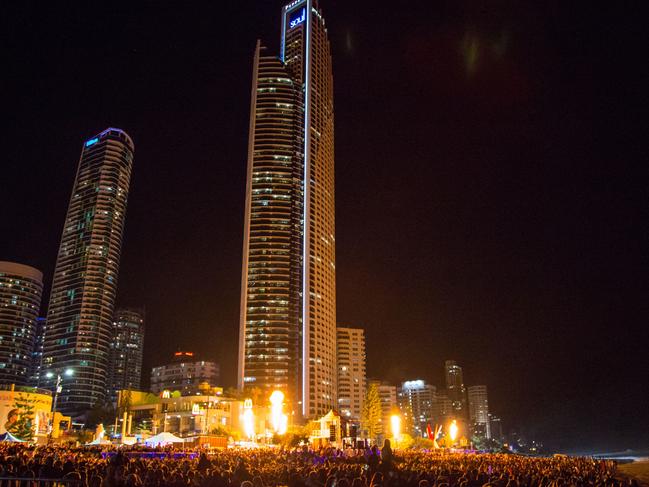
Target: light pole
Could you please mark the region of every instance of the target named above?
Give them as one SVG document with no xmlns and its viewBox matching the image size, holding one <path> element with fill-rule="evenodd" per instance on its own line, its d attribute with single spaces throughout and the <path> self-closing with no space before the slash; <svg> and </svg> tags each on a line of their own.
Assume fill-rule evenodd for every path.
<svg viewBox="0 0 649 487">
<path fill-rule="evenodd" d="M 56 384 L 54 396 L 52 406 L 52 412 L 50 420 L 50 429 L 48 443 L 50 439 L 51 440 L 54 421 L 54 417 L 56 412 L 58 396 L 59 393 L 62 392 L 62 376 L 61 369 L 57 369 L 55 372 L 49 371 L 46 374 L 46 378 L 52 379 L 56 373 Z M 74 370 L 68 367 L 63 373 L 66 376 L 70 377 L 74 374 Z"/>
</svg>

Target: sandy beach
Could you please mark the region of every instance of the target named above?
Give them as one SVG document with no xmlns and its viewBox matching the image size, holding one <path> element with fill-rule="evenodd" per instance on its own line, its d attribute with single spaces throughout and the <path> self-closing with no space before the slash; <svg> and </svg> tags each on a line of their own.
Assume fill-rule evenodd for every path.
<svg viewBox="0 0 649 487">
<path fill-rule="evenodd" d="M 649 459 L 645 459 L 643 460 L 619 465 L 618 469 L 621 475 L 626 478 L 635 478 L 641 485 L 649 487 Z"/>
</svg>

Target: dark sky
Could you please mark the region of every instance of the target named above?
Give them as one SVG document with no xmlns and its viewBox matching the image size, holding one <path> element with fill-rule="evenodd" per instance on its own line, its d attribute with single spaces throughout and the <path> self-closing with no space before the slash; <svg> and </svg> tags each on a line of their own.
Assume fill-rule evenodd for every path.
<svg viewBox="0 0 649 487">
<path fill-rule="evenodd" d="M 638 13 L 613 5 L 606 11 L 593 11 L 595 3 L 491 1 L 454 0 L 399 2 L 322 0 L 334 57 L 336 128 L 338 323 L 366 328 L 369 375 L 392 380 L 423 378 L 441 386 L 443 361 L 453 357 L 464 367 L 466 384 L 488 384 L 491 410 L 504 418 L 506 428 L 517 427 L 557 448 L 607 448 L 649 446 L 648 271 L 646 137 L 646 55 L 638 55 Z M 221 362 L 225 386 L 235 382 L 246 156 L 252 55 L 257 37 L 278 52 L 280 2 L 89 2 L 76 5 L 24 1 L 4 13 L 3 113 L 0 224 L 0 259 L 32 264 L 45 272 L 49 285 L 82 141 L 109 126 L 121 127 L 134 138 L 136 149 L 119 286 L 119 303 L 145 306 L 147 311 L 146 367 L 164 362 L 178 346 Z"/>
</svg>

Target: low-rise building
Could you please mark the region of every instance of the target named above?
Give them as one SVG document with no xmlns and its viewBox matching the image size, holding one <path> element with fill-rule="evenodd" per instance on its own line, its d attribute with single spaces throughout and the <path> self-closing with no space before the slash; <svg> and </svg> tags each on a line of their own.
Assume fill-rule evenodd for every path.
<svg viewBox="0 0 649 487">
<path fill-rule="evenodd" d="M 179 351 L 174 354 L 171 363 L 153 367 L 151 374 L 151 391 L 155 393 L 160 393 L 165 390 L 174 391 L 180 391 L 181 395 L 194 395 L 200 392 L 202 384 L 206 383 L 210 386 L 217 386 L 219 379 L 219 366 L 214 362 L 197 359 L 193 352 Z"/>
<path fill-rule="evenodd" d="M 232 398 L 224 397 L 221 389 L 215 388 L 204 394 L 183 396 L 166 391 L 158 395 L 148 392 L 125 390 L 119 391 L 118 400 L 120 418 L 116 418 L 115 429 L 117 433 L 123 432 L 128 435 L 141 434 L 147 434 L 154 435 L 163 432 L 168 432 L 181 437 L 190 437 L 209 434 L 227 435 L 228 433 L 240 430 L 240 417 L 242 413 L 243 402 Z M 126 418 L 127 424 L 122 423 Z"/>
</svg>

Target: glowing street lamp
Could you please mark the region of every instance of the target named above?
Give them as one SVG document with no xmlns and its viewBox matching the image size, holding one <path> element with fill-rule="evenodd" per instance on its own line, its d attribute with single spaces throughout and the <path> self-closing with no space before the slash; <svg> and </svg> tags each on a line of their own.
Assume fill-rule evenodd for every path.
<svg viewBox="0 0 649 487">
<path fill-rule="evenodd" d="M 55 372 L 49 371 L 45 374 L 46 378 L 51 379 L 56 375 L 56 380 L 55 391 L 53 399 L 52 408 L 52 414 L 51 414 L 48 440 L 48 444 L 51 439 L 54 421 L 54 416 L 56 412 L 57 404 L 58 394 L 62 392 L 62 377 L 61 372 L 63 372 L 59 369 Z M 70 377 L 74 374 L 74 370 L 68 367 L 63 373 L 65 376 Z"/>
<path fill-rule="evenodd" d="M 278 390 L 274 390 L 270 396 L 271 408 L 271 422 L 274 432 L 281 435 L 287 432 L 288 419 L 287 415 L 283 414 L 283 408 L 284 394 Z"/>
<path fill-rule="evenodd" d="M 401 429 L 401 417 L 398 415 L 392 415 L 390 418 L 392 435 L 395 442 L 399 441 Z"/>
</svg>

